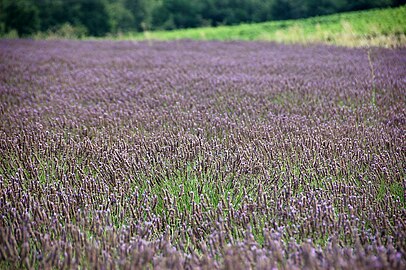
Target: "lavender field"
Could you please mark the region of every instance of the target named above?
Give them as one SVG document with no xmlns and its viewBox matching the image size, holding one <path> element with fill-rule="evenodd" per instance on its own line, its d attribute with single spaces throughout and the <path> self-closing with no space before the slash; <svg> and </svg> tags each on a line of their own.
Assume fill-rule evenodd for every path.
<svg viewBox="0 0 406 270">
<path fill-rule="evenodd" d="M 0 49 L 0 269 L 323 269 L 406 269 L 406 133 L 406 49 L 354 49 L 325 46 L 280 45 L 256 42 L 210 42 L 184 41 L 162 42 L 58 41 L 1 40 Z"/>
</svg>

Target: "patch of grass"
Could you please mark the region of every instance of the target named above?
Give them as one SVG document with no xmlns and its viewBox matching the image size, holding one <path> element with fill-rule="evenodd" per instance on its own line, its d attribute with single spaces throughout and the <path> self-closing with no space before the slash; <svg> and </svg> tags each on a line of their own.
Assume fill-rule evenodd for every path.
<svg viewBox="0 0 406 270">
<path fill-rule="evenodd" d="M 342 46 L 358 47 L 363 46 L 398 47 L 405 46 L 406 42 L 406 6 L 401 7 L 371 10 L 365 11 L 342 13 L 296 20 L 276 21 L 252 24 L 244 24 L 233 26 L 207 27 L 190 29 L 184 29 L 169 31 L 159 31 L 139 33 L 129 33 L 115 38 L 121 39 L 142 40 L 171 40 L 184 39 L 207 40 L 242 40 L 273 41 L 281 43 L 299 43 L 303 44 L 314 43 L 324 43 Z"/>
<path fill-rule="evenodd" d="M 230 178 L 223 179 L 219 184 L 218 179 L 213 179 L 212 175 L 203 173 L 199 174 L 194 170 L 192 162 L 187 165 L 185 170 L 178 170 L 173 175 L 155 183 L 145 182 L 148 186 L 142 186 L 141 191 L 149 189 L 152 193 L 156 195 L 158 199 L 157 205 L 155 209 L 156 214 L 161 214 L 165 212 L 171 211 L 171 209 L 167 209 L 165 200 L 172 201 L 172 205 L 178 211 L 182 212 L 193 213 L 193 204 L 198 204 L 202 203 L 200 195 L 204 194 L 205 195 L 204 199 L 210 208 L 215 209 L 222 199 L 230 197 L 231 203 L 235 209 L 238 209 L 243 197 L 243 193 L 241 188 L 236 187 L 239 183 Z"/>
</svg>

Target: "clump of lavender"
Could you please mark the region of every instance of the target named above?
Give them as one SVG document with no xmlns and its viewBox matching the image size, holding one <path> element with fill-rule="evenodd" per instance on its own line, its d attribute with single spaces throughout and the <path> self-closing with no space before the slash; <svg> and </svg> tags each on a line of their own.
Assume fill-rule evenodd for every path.
<svg viewBox="0 0 406 270">
<path fill-rule="evenodd" d="M 153 43 L 2 40 L 0 47 L 0 268 L 78 268 L 137 269 L 141 268 L 290 269 L 406 269 L 406 238 L 405 95 L 406 50 L 373 49 L 373 82 L 369 58 L 363 50 L 317 46 L 288 46 L 265 43 L 230 42 L 161 42 Z M 372 87 L 374 91 L 374 107 L 370 103 Z"/>
</svg>

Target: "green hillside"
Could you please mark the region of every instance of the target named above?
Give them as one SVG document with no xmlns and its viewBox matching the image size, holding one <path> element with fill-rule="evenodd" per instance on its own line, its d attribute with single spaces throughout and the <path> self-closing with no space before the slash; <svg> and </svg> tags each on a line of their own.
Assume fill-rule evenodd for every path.
<svg viewBox="0 0 406 270">
<path fill-rule="evenodd" d="M 396 47 L 404 47 L 406 44 L 406 6 L 401 6 L 403 7 L 343 13 L 297 20 L 276 21 L 253 24 L 243 24 L 235 26 L 227 26 L 186 29 L 170 31 L 161 31 L 127 34 L 115 37 L 119 39 L 152 40 L 167 40 L 186 39 L 209 40 L 247 40 L 274 41 L 284 43 L 324 43 L 350 47 L 367 46 Z"/>
</svg>

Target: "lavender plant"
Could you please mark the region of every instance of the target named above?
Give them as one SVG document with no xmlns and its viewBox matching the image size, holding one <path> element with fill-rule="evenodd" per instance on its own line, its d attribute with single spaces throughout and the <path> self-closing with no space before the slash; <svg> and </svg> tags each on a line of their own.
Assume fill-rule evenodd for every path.
<svg viewBox="0 0 406 270">
<path fill-rule="evenodd" d="M 230 269 L 404 269 L 406 245 L 405 97 L 406 49 L 372 49 L 373 59 L 364 50 L 323 46 L 280 45 L 256 42 L 205 42 L 185 41 L 145 43 L 97 41 L 53 41 L 1 40 L 0 49 L 0 268 L 77 269 L 201 268 Z M 374 74 L 371 82 L 371 64 Z"/>
</svg>

